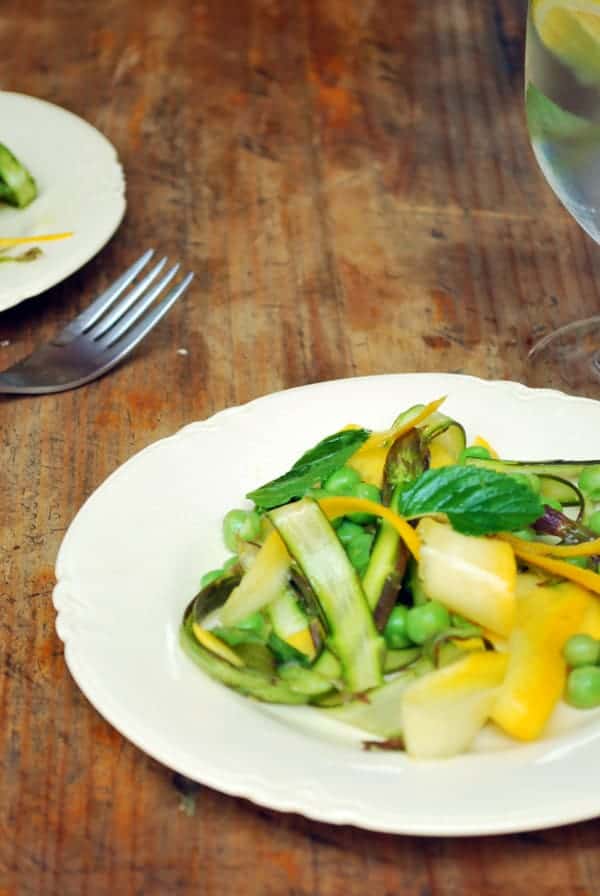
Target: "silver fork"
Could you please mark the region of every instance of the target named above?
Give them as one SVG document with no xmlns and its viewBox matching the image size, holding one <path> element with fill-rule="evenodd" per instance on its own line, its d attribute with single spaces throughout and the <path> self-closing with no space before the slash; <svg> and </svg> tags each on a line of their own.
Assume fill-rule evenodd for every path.
<svg viewBox="0 0 600 896">
<path fill-rule="evenodd" d="M 143 276 L 121 300 L 117 301 L 147 265 L 155 251 L 148 250 L 87 308 L 69 323 L 48 342 L 35 350 L 32 354 L 0 373 L 0 393 L 15 394 L 39 394 L 63 391 L 82 385 L 104 374 L 128 355 L 167 312 L 187 288 L 194 275 L 190 272 L 176 285 L 171 288 L 158 304 L 149 310 L 179 270 L 179 264 L 175 264 L 156 282 L 167 262 L 166 256 Z"/>
</svg>

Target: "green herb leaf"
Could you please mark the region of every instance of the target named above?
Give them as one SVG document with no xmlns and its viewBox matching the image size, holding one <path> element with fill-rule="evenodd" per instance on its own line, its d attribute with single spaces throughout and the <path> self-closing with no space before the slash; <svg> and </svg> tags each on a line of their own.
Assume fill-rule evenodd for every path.
<svg viewBox="0 0 600 896">
<path fill-rule="evenodd" d="M 446 513 L 453 527 L 463 534 L 480 535 L 520 529 L 529 525 L 543 514 L 544 509 L 540 499 L 527 484 L 508 475 L 477 467 L 451 466 L 427 471 L 402 491 L 399 501 L 399 512 L 408 517 L 440 512 Z"/>
<path fill-rule="evenodd" d="M 322 482 L 348 459 L 364 442 L 370 434 L 366 429 L 350 429 L 341 431 L 327 437 L 299 458 L 287 473 L 247 494 L 247 498 L 254 501 L 258 507 L 268 510 L 287 503 L 293 499 L 302 497 L 306 491 L 317 483 Z"/>
</svg>

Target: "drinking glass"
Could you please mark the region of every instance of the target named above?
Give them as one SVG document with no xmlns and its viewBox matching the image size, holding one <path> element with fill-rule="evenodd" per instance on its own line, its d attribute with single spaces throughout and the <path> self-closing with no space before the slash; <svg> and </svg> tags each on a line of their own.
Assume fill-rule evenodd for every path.
<svg viewBox="0 0 600 896">
<path fill-rule="evenodd" d="M 593 240 L 600 244 L 600 0 L 529 0 L 526 46 L 525 79 L 525 99 L 528 130 L 534 153 L 546 179 L 563 205 Z M 600 398 L 600 314 L 585 320 L 574 321 L 544 337 L 529 352 L 531 385 L 565 388 L 570 391 Z"/>
</svg>

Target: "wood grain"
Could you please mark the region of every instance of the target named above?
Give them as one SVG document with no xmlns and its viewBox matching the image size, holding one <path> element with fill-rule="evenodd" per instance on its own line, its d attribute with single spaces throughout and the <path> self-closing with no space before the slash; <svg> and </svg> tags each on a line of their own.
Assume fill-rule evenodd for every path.
<svg viewBox="0 0 600 896">
<path fill-rule="evenodd" d="M 49 293 L 0 315 L 0 367 L 18 359 L 79 309 L 147 245 L 154 245 L 197 272 L 195 286 L 127 362 L 108 376 L 78 391 L 38 398 L 0 398 L 1 537 L 0 896 L 225 893 L 302 896 L 435 896 L 527 894 L 581 896 L 600 892 L 599 826 L 595 821 L 531 835 L 449 840 L 386 836 L 277 814 L 202 787 L 184 796 L 169 771 L 138 752 L 94 712 L 67 673 L 51 606 L 54 561 L 61 538 L 79 506 L 107 475 L 140 448 L 195 419 L 274 390 L 344 376 L 415 370 L 461 371 L 491 378 L 526 379 L 525 354 L 534 339 L 558 323 L 596 312 L 600 298 L 600 254 L 562 210 L 537 170 L 526 139 L 522 107 L 524 1 L 451 0 L 446 4 L 393 0 L 144 0 L 26 0 L 0 8 L 0 86 L 58 102 L 101 128 L 118 149 L 128 178 L 128 210 L 123 226 L 97 258 Z"/>
</svg>

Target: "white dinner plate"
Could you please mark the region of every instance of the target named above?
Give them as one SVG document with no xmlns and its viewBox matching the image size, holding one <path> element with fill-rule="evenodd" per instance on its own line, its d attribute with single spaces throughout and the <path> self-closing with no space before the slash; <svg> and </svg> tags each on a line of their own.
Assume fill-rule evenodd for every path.
<svg viewBox="0 0 600 896">
<path fill-rule="evenodd" d="M 182 652 L 178 643 L 179 621 L 204 572 L 221 565 L 227 555 L 221 539 L 221 521 L 228 508 L 247 505 L 242 498 L 250 489 L 285 471 L 305 449 L 350 421 L 375 429 L 386 428 L 403 408 L 447 395 L 443 411 L 465 423 L 470 438 L 483 433 L 504 457 L 535 459 L 600 457 L 600 404 L 550 391 L 533 391 L 515 383 L 483 381 L 458 375 L 406 374 L 340 380 L 280 392 L 188 426 L 170 438 L 152 444 L 115 471 L 84 505 L 68 530 L 58 556 L 54 603 L 58 612 L 57 630 L 64 643 L 67 664 L 77 683 L 100 713 L 142 750 L 191 779 L 278 810 L 298 812 L 320 821 L 352 824 L 381 831 L 428 835 L 457 835 L 523 831 L 589 818 L 600 811 L 600 794 L 594 785 L 600 752 L 600 714 L 561 708 L 543 741 L 522 745 L 485 731 L 471 754 L 443 761 L 415 761 L 400 753 L 362 751 L 360 732 L 330 721 L 309 707 L 271 707 L 243 697 L 205 676 Z"/>
<path fill-rule="evenodd" d="M 64 240 L 39 244 L 44 254 L 32 263 L 0 264 L 0 312 L 25 299 L 40 294 L 77 270 L 100 250 L 116 230 L 125 212 L 125 189 L 123 172 L 113 146 L 96 128 L 67 110 L 37 98 L 12 92 L 0 91 L 0 140 L 28 169 L 36 181 L 39 196 L 22 211 L 0 203 L 0 237 L 16 237 L 54 233 L 73 232 L 73 236 Z"/>
</svg>

